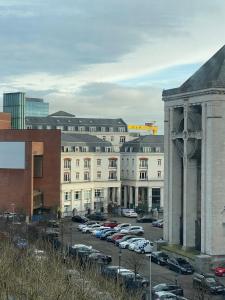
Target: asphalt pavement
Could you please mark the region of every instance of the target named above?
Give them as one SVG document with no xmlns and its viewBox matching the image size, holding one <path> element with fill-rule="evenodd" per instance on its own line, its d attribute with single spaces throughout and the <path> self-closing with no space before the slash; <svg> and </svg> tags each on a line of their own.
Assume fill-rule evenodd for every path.
<svg viewBox="0 0 225 300">
<path fill-rule="evenodd" d="M 108 255 L 112 255 L 112 265 L 119 265 L 119 256 L 120 258 L 119 248 L 113 244 L 96 238 L 91 234 L 85 234 L 77 230 L 79 223 L 69 222 L 65 223 L 63 238 L 65 243 L 74 244 L 83 244 L 90 245 L 94 248 Z M 197 299 L 196 296 L 196 292 L 192 286 L 192 275 L 181 275 L 174 272 L 163 266 L 160 266 L 154 263 L 151 263 L 151 276 L 152 286 L 161 283 L 173 283 L 177 282 L 181 285 L 184 290 L 184 296 L 191 300 Z M 121 258 L 121 266 L 127 268 L 131 269 L 135 269 L 144 276 L 149 278 L 150 270 L 150 263 L 149 259 L 146 255 L 142 254 L 138 254 L 133 252 L 126 249 L 122 249 Z M 151 227 L 153 226 L 149 223 L 142 224 L 136 223 L 135 219 L 120 217 L 122 218 L 112 218 L 121 223 L 131 223 L 132 225 L 137 224 L 143 227 L 145 231 L 144 237 L 152 241 L 162 238 L 163 234 L 163 229 Z M 207 299 L 220 300 L 224 299 L 221 295 L 215 296 L 210 295 L 209 298 L 204 298 Z M 221 280 L 225 285 L 225 279 L 222 278 Z"/>
</svg>

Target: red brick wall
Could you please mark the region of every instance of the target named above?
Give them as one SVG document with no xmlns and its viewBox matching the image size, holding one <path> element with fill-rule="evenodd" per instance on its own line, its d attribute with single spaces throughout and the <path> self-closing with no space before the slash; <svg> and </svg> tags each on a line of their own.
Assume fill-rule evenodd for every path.
<svg viewBox="0 0 225 300">
<path fill-rule="evenodd" d="M 44 205 L 47 207 L 56 207 L 60 206 L 60 175 L 61 135 L 59 130 L 0 130 L 0 141 L 26 141 L 26 170 L 18 170 L 0 169 L 0 210 L 6 209 L 12 207 L 11 202 L 15 202 L 15 209 L 21 209 L 21 206 L 30 215 L 33 209 L 32 205 L 33 195 L 33 189 L 39 190 L 44 193 Z M 33 178 L 33 166 L 32 153 L 39 154 L 43 153 L 43 178 Z"/>
<path fill-rule="evenodd" d="M 9 113 L 0 112 L 0 129 L 11 129 L 11 114 Z"/>
</svg>

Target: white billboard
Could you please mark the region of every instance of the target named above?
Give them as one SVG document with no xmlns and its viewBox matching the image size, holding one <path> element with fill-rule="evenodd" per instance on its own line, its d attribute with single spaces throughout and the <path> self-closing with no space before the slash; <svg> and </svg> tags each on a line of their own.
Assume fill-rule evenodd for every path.
<svg viewBox="0 0 225 300">
<path fill-rule="evenodd" d="M 25 142 L 0 142 L 0 169 L 25 169 Z"/>
</svg>

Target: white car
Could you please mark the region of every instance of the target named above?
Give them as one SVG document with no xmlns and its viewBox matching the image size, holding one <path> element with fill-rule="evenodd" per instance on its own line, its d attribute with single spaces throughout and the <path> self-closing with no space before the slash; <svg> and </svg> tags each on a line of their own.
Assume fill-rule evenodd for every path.
<svg viewBox="0 0 225 300">
<path fill-rule="evenodd" d="M 143 240 L 143 241 L 141 240 L 134 244 L 134 246 L 132 250 L 133 250 L 138 253 L 151 253 L 153 250 L 154 245 L 151 241 L 147 240 Z"/>
<path fill-rule="evenodd" d="M 92 235 L 94 235 L 95 236 L 98 231 L 101 231 L 107 229 L 112 229 L 109 227 L 102 226 L 97 228 L 92 231 Z"/>
<path fill-rule="evenodd" d="M 122 233 L 129 234 L 133 234 L 140 235 L 144 234 L 144 230 L 142 226 L 131 226 L 126 228 L 121 230 L 120 232 Z"/>
<path fill-rule="evenodd" d="M 146 240 L 143 238 L 132 238 L 128 240 L 123 242 L 119 243 L 119 247 L 123 249 L 128 248 L 131 243 L 132 245 L 132 243 L 142 239 Z"/>
<path fill-rule="evenodd" d="M 114 226 L 114 230 L 118 231 L 118 232 L 122 230 L 131 226 L 131 224 L 129 223 L 123 223 L 121 224 L 120 224 L 115 227 Z"/>
<path fill-rule="evenodd" d="M 128 210 L 123 211 L 123 216 L 128 217 L 135 217 L 135 218 L 139 215 L 132 209 Z"/>
<path fill-rule="evenodd" d="M 93 225 L 87 226 L 83 228 L 82 227 L 82 232 L 85 233 L 89 233 L 96 229 L 101 227 L 101 225 L 99 224 L 95 224 Z"/>
<path fill-rule="evenodd" d="M 155 294 L 155 298 L 153 299 L 158 300 L 176 300 L 178 299 L 176 295 L 166 291 L 159 291 L 161 292 L 156 292 Z"/>
<path fill-rule="evenodd" d="M 79 224 L 77 228 L 79 231 L 82 231 L 83 228 L 91 225 L 98 224 L 98 222 L 91 221 L 83 224 Z"/>
</svg>

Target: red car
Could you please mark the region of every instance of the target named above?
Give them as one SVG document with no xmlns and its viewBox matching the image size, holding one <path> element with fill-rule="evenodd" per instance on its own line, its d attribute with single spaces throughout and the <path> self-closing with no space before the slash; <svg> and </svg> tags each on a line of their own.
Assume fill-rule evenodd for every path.
<svg viewBox="0 0 225 300">
<path fill-rule="evenodd" d="M 103 223 L 102 226 L 113 228 L 117 226 L 118 224 L 118 222 L 116 221 L 107 221 Z"/>
<path fill-rule="evenodd" d="M 220 277 L 225 276 L 225 263 L 222 263 L 222 264 L 214 269 L 215 275 L 218 276 L 222 276 Z"/>
</svg>

